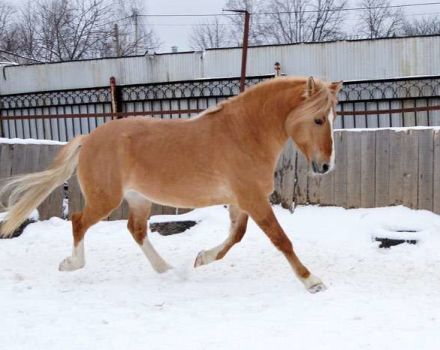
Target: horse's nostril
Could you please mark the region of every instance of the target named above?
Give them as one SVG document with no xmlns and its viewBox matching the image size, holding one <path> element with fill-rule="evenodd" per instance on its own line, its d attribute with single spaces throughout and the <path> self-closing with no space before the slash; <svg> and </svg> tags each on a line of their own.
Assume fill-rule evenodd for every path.
<svg viewBox="0 0 440 350">
<path fill-rule="evenodd" d="M 325 163 L 326 164 L 323 164 L 322 168 L 324 172 L 327 172 L 329 169 L 329 165 Z"/>
</svg>

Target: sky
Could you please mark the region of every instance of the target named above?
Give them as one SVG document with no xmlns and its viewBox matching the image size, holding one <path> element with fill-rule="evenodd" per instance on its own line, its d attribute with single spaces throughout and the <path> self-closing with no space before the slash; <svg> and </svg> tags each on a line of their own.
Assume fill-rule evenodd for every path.
<svg viewBox="0 0 440 350">
<path fill-rule="evenodd" d="M 161 47 L 159 51 L 166 52 L 171 51 L 171 46 L 177 46 L 179 51 L 190 50 L 189 38 L 191 31 L 193 25 L 205 20 L 205 17 L 185 17 L 181 18 L 171 17 L 159 18 L 155 17 L 146 19 L 149 24 L 153 25 L 154 29 L 162 43 Z M 221 13 L 227 1 L 228 0 L 144 0 L 147 13 L 152 14 L 196 14 Z M 419 6 L 411 8 L 406 8 L 405 11 L 412 18 L 419 18 L 424 15 L 429 14 L 440 14 L 440 5 L 430 5 L 428 6 Z M 418 4 L 430 2 L 436 2 L 436 0 L 392 0 L 391 4 L 395 5 L 406 4 Z M 355 24 L 357 13 L 352 11 L 347 17 L 346 25 L 349 29 Z M 347 0 L 348 7 L 358 6 L 359 0 Z"/>
<path fill-rule="evenodd" d="M 189 39 L 192 27 L 193 26 L 210 18 L 205 17 L 179 17 L 147 18 L 143 17 L 142 20 L 148 22 L 154 29 L 162 44 L 158 52 L 170 52 L 172 46 L 177 46 L 179 51 L 184 51 L 191 50 Z M 144 2 L 146 14 L 193 14 L 222 13 L 222 9 L 226 7 L 227 0 L 139 0 Z M 438 5 L 418 6 L 405 9 L 406 14 L 413 18 L 419 18 L 425 15 L 433 14 L 440 15 L 440 4 Z M 410 4 L 418 4 L 434 2 L 440 2 L 440 0 L 390 0 L 391 5 Z M 358 12 L 347 12 L 346 29 L 349 32 L 351 28 L 355 25 Z M 347 7 L 354 7 L 359 6 L 360 0 L 347 0 Z M 6 0 L 13 4 L 24 4 L 28 0 Z M 126 0 L 127 4 L 132 1 Z M 222 20 L 223 23 L 227 20 Z"/>
</svg>

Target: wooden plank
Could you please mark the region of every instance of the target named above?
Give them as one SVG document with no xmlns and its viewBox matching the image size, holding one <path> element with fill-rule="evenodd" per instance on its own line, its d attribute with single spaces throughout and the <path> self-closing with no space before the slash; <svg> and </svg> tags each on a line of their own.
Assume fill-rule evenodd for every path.
<svg viewBox="0 0 440 350">
<path fill-rule="evenodd" d="M 390 160 L 389 183 L 389 205 L 398 205 L 402 204 L 402 187 L 403 183 L 402 176 L 402 140 L 405 135 L 405 133 L 401 131 L 390 131 Z"/>
<path fill-rule="evenodd" d="M 322 175 L 320 181 L 318 197 L 319 204 L 324 205 L 335 205 L 334 192 L 334 186 L 335 172 L 334 170 L 329 173 Z"/>
<path fill-rule="evenodd" d="M 62 217 L 62 204 L 64 195 L 63 190 L 63 186 L 61 185 L 54 190 L 38 208 L 40 216 L 40 220 L 45 220 L 50 218 L 54 216 Z M 46 169 L 50 164 L 53 160 L 56 154 L 59 150 L 61 146 L 53 145 L 41 145 L 41 151 L 39 159 L 41 170 Z"/>
<path fill-rule="evenodd" d="M 403 135 L 403 142 L 401 143 L 402 151 L 401 155 L 402 157 L 402 172 L 401 176 L 402 182 L 402 204 L 411 208 L 417 208 L 418 203 L 417 199 L 418 183 L 418 130 L 407 130 Z"/>
<path fill-rule="evenodd" d="M 361 207 L 370 208 L 375 206 L 375 173 L 376 143 L 375 137 L 376 135 L 374 131 L 365 131 L 360 134 L 361 144 Z"/>
<path fill-rule="evenodd" d="M 293 204 L 294 193 L 295 173 L 295 162 L 296 154 L 297 150 L 295 149 L 291 140 L 289 140 L 284 149 L 282 154 L 280 158 L 281 162 L 281 172 L 279 173 L 280 189 L 279 198 L 280 196 L 280 202 L 283 208 L 291 208 Z"/>
<path fill-rule="evenodd" d="M 418 166 L 418 208 L 420 209 L 433 210 L 433 166 L 434 158 L 433 159 L 434 150 L 433 129 L 425 129 L 423 130 L 418 130 L 418 138 L 419 150 L 418 155 L 419 159 Z"/>
<path fill-rule="evenodd" d="M 25 153 L 26 165 L 25 173 L 29 173 L 36 172 L 43 170 L 40 163 L 40 159 L 41 145 L 38 145 L 28 144 L 25 149 Z"/>
<path fill-rule="evenodd" d="M 25 172 L 26 162 L 24 148 L 25 144 L 14 144 L 13 147 L 12 161 L 11 174 L 13 176 L 22 174 Z"/>
<path fill-rule="evenodd" d="M 335 144 L 335 150 L 336 154 L 334 175 L 334 203 L 338 206 L 347 207 L 347 135 L 348 131 L 337 131 L 334 136 Z"/>
<path fill-rule="evenodd" d="M 313 204 L 319 204 L 320 202 L 319 194 L 320 190 L 320 186 L 322 178 L 322 175 L 315 175 L 311 172 L 309 172 L 308 177 L 308 203 Z"/>
<path fill-rule="evenodd" d="M 433 135 L 434 139 L 434 165 L 433 186 L 433 212 L 440 214 L 440 130 L 435 130 Z"/>
<path fill-rule="evenodd" d="M 84 206 L 84 199 L 82 195 L 77 176 L 75 173 L 68 181 L 68 200 L 69 214 L 69 218 L 73 213 L 77 212 L 82 211 L 82 210 Z"/>
<path fill-rule="evenodd" d="M 361 134 L 367 131 L 361 132 L 348 132 L 347 135 L 347 208 L 357 208 L 361 206 Z"/>
<path fill-rule="evenodd" d="M 4 144 L 0 144 L 0 164 L 1 162 L 0 171 L 0 179 L 3 179 L 11 176 L 13 157 L 13 155 L 14 145 L 10 144 L 2 143 Z"/>
<path fill-rule="evenodd" d="M 306 157 L 299 152 L 298 151 L 297 166 L 297 171 L 296 169 L 297 176 L 296 193 L 294 197 L 296 198 L 297 204 L 307 204 L 308 198 L 308 178 L 309 166 Z"/>
<path fill-rule="evenodd" d="M 279 158 L 275 172 L 274 177 L 274 192 L 271 197 L 273 202 L 277 204 L 281 204 L 285 208 L 290 208 L 292 205 L 294 195 L 293 193 L 294 189 L 295 171 L 295 154 L 296 150 L 294 149 L 293 144 L 290 139 L 286 144 Z"/>
<path fill-rule="evenodd" d="M 375 176 L 375 207 L 381 207 L 386 206 L 390 204 L 389 195 L 389 183 L 390 179 L 389 175 L 390 167 L 389 159 L 389 155 L 390 129 L 382 129 L 376 131 L 376 143 Z"/>
</svg>

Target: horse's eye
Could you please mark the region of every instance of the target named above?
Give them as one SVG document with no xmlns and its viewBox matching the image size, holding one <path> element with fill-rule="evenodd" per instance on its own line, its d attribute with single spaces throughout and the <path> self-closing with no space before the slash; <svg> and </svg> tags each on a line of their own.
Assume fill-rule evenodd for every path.
<svg viewBox="0 0 440 350">
<path fill-rule="evenodd" d="M 314 120 L 315 124 L 320 125 L 322 125 L 324 123 L 323 119 L 319 119 L 317 118 Z"/>
</svg>

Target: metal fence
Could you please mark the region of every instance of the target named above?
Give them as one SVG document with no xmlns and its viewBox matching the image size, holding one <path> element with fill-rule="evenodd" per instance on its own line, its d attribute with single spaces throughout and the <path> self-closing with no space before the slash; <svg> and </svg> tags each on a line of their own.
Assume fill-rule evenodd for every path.
<svg viewBox="0 0 440 350">
<path fill-rule="evenodd" d="M 109 86 L 75 90 L 48 91 L 44 92 L 6 95 L 0 96 L 0 136 L 10 138 L 29 138 L 67 141 L 79 134 L 85 134 L 114 117 L 134 114 L 151 115 L 162 118 L 188 118 L 200 111 L 238 93 L 239 89 L 239 77 L 210 79 L 120 86 L 113 89 Z M 339 96 L 338 116 L 335 128 L 372 128 L 440 125 L 440 76 L 425 76 L 393 79 L 353 81 L 345 82 Z M 273 77 L 273 75 L 247 77 L 246 85 L 250 86 Z M 111 112 L 121 112 L 117 116 Z"/>
<path fill-rule="evenodd" d="M 341 129 L 350 128 L 371 128 L 425 126 L 440 126 L 440 112 L 438 106 L 440 106 L 440 76 L 424 76 L 422 77 L 407 77 L 391 79 L 353 81 L 345 82 L 339 96 L 339 108 L 341 116 L 337 122 L 336 127 Z"/>
</svg>

